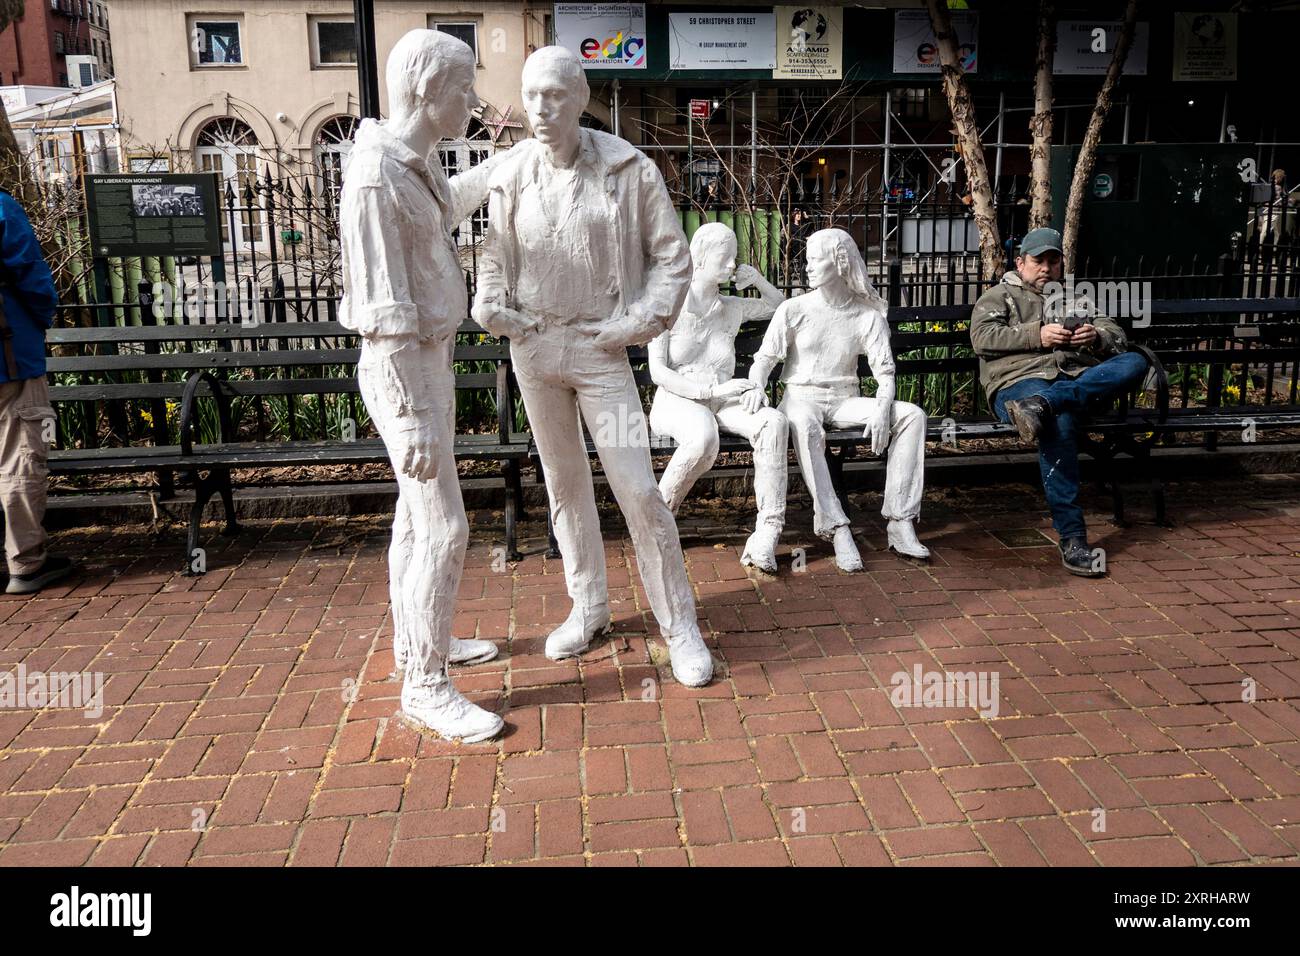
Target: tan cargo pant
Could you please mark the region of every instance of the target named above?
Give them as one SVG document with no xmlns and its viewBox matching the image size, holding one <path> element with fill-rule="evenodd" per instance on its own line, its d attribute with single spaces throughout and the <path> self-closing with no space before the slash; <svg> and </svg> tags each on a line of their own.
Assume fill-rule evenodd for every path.
<svg viewBox="0 0 1300 956">
<path fill-rule="evenodd" d="M 0 503 L 5 519 L 5 552 L 10 575 L 26 575 L 36 572 L 45 561 L 47 536 L 42 523 L 46 510 L 49 438 L 53 437 L 54 411 L 50 403 L 46 378 L 40 376 L 20 381 L 0 383 Z"/>
</svg>

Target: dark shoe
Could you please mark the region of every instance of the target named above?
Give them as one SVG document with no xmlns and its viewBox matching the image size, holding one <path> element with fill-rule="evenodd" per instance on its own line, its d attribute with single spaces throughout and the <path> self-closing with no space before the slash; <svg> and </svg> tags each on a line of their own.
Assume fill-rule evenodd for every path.
<svg viewBox="0 0 1300 956">
<path fill-rule="evenodd" d="M 26 575 L 10 575 L 5 591 L 8 594 L 22 595 L 35 593 L 50 585 L 67 578 L 76 567 L 70 559 L 63 557 L 49 556 L 41 567 L 36 571 Z"/>
<path fill-rule="evenodd" d="M 1103 577 L 1106 573 L 1103 569 L 1094 566 L 1095 555 L 1089 547 L 1085 538 L 1076 537 L 1063 540 L 1060 545 L 1063 566 L 1072 574 L 1088 577 Z"/>
<path fill-rule="evenodd" d="M 1006 402 L 1005 407 L 1012 424 L 1017 428 L 1021 440 L 1025 442 L 1036 442 L 1043 431 L 1047 422 L 1053 415 L 1050 405 L 1041 396 L 1032 395 L 1023 399 Z"/>
</svg>

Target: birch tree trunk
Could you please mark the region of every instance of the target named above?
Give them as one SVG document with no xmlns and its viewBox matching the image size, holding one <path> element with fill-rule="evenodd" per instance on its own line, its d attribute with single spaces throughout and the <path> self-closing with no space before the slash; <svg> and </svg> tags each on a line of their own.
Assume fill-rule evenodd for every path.
<svg viewBox="0 0 1300 956">
<path fill-rule="evenodd" d="M 1070 273 L 1074 272 L 1077 250 L 1077 241 L 1083 201 L 1090 181 L 1103 125 L 1111 105 L 1113 89 L 1123 69 L 1134 36 L 1137 13 L 1137 0 L 1128 0 L 1123 21 L 1105 78 L 1096 100 L 1074 169 L 1066 211 L 1065 224 L 1062 232 L 1064 271 Z"/>
<path fill-rule="evenodd" d="M 991 184 L 974 107 L 958 54 L 956 40 L 945 0 L 925 0 L 939 49 L 943 85 L 965 166 L 975 220 L 979 236 L 983 278 L 996 280 L 1002 275 L 1004 259 L 1001 247 Z"/>
<path fill-rule="evenodd" d="M 1056 14 L 1053 0 L 1040 0 L 1039 6 L 1034 111 L 1029 124 L 1031 135 L 1031 175 L 1030 190 L 1031 206 L 1028 228 L 1032 229 L 1050 225 L 1053 219 L 1050 168 L 1050 149 L 1053 132 L 1053 67 L 1056 39 Z"/>
</svg>

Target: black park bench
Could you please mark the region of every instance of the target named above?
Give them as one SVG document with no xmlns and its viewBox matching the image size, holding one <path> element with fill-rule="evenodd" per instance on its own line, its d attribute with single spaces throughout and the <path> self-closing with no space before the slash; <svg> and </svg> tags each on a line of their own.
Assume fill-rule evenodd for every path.
<svg viewBox="0 0 1300 956">
<path fill-rule="evenodd" d="M 1136 326 L 1125 320 L 1131 349 L 1145 355 L 1153 372 L 1146 383 L 1154 387 L 1149 395 L 1141 386 L 1093 416 L 1081 440 L 1081 451 L 1102 463 L 1112 497 L 1116 523 L 1124 524 L 1124 496 L 1111 464 L 1122 455 L 1138 460 L 1149 478 L 1157 524 L 1167 523 L 1163 484 L 1150 463 L 1152 449 L 1182 433 L 1203 433 L 1205 450 L 1216 449 L 1218 432 L 1245 431 L 1253 441 L 1257 432 L 1300 426 L 1300 298 L 1153 300 L 1148 318 Z M 969 344 L 971 305 L 913 307 L 890 306 L 889 317 L 901 397 L 949 412 L 928 418 L 927 440 L 955 449 L 978 439 L 1018 439 L 1015 427 L 996 420 L 978 383 L 978 361 Z M 869 443 L 860 429 L 827 430 L 827 458 L 837 492 L 844 498 L 843 468 Z M 745 376 L 761 343 L 766 322 L 743 326 L 736 340 L 737 376 Z M 628 350 L 636 379 L 648 401 L 653 392 L 645 347 Z M 1233 379 L 1252 383 L 1240 396 L 1253 392 L 1262 401 L 1225 404 Z M 719 452 L 750 452 L 747 439 L 721 432 Z M 676 446 L 672 439 L 651 436 L 651 456 L 671 455 Z M 975 398 L 954 414 L 953 394 L 962 381 Z M 779 366 L 769 384 L 769 399 L 779 404 Z M 926 381 L 942 382 L 946 395 L 925 395 Z M 907 395 L 901 384 L 911 377 L 920 388 Z M 865 380 L 871 373 L 864 358 L 858 371 Z M 588 454 L 595 458 L 595 446 L 588 439 Z M 551 554 L 558 553 L 551 535 Z"/>
<path fill-rule="evenodd" d="M 178 472 L 193 488 L 183 568 L 188 573 L 201 573 L 207 566 L 199 541 L 204 508 L 214 495 L 223 502 L 227 535 L 238 531 L 231 476 L 232 469 L 388 462 L 381 439 L 357 436 L 354 413 L 352 432 L 322 441 L 293 438 L 297 417 L 290 407 L 291 440 L 248 440 L 238 433 L 231 406 L 236 400 L 270 396 L 357 395 L 355 368 L 360 352 L 355 335 L 332 321 L 53 328 L 47 335 L 53 404 L 81 403 L 81 434 L 58 434 L 58 447 L 50 454 L 50 472 L 56 475 L 157 473 L 161 499 L 173 497 Z M 512 431 L 513 406 L 506 346 L 498 343 L 458 344 L 453 360 L 485 364 L 493 370 L 456 375 L 456 390 L 486 390 L 494 396 L 498 413 L 497 430 L 484 434 L 456 434 L 454 452 L 457 459 L 500 462 L 501 475 L 490 483 L 505 489 L 504 507 L 508 555 L 517 556 L 516 525 L 522 506 L 520 464 L 527 454 L 527 441 Z M 152 418 L 145 444 L 100 444 L 98 430 L 102 405 L 114 437 L 131 436 L 130 409 L 147 410 Z M 168 425 L 167 401 L 179 402 L 179 442 Z M 216 412 L 201 429 L 202 402 L 211 402 Z M 477 339 L 486 333 L 469 321 L 459 331 Z M 327 432 L 323 400 L 318 405 L 320 435 Z"/>
</svg>

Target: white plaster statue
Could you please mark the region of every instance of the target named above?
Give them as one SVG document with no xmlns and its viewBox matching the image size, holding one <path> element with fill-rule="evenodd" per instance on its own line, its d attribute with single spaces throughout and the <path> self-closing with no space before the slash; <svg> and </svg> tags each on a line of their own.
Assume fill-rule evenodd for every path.
<svg viewBox="0 0 1300 956">
<path fill-rule="evenodd" d="M 556 536 L 562 553 L 572 612 L 546 639 L 545 652 L 552 660 L 581 655 L 595 634 L 610 629 L 606 567 L 590 466 L 579 422 L 580 415 L 596 443 L 607 479 L 627 522 L 647 598 L 669 648 L 674 678 L 687 686 L 702 686 L 712 678 L 712 660 L 697 625 L 694 600 L 673 515 L 658 492 L 649 454 L 645 417 L 626 353 L 627 346 L 646 343 L 672 325 L 687 291 L 691 269 L 685 238 L 662 179 L 652 161 L 622 139 L 578 126 L 591 93 L 576 56 L 561 47 L 544 47 L 528 57 L 522 73 L 522 98 L 534 137 L 511 148 L 508 160 L 493 173 L 489 196 L 489 228 L 480 265 L 473 317 L 491 333 L 509 338 L 514 367 L 544 471 Z"/>
<path fill-rule="evenodd" d="M 407 32 L 393 48 L 386 67 L 390 117 L 387 121 L 364 120 L 358 128 L 343 185 L 340 208 L 344 292 L 339 322 L 363 336 L 357 376 L 364 403 L 388 450 L 400 488 L 389 558 L 395 663 L 405 673 L 400 703 L 405 717 L 448 738 L 471 742 L 491 738 L 503 728 L 503 718 L 472 703 L 457 691 L 447 674 L 448 663 L 476 663 L 496 656 L 492 642 L 451 638 L 453 612 L 469 534 L 453 452 L 455 396 L 451 359 L 456 330 L 467 314 L 467 292 L 451 230 L 484 200 L 491 168 L 485 165 L 447 182 L 434 148 L 441 138 L 463 136 L 477 99 L 473 89 L 475 59 L 469 46 L 445 33 L 424 29 Z"/>
<path fill-rule="evenodd" d="M 748 438 L 753 448 L 758 520 L 742 554 L 741 563 L 776 572 L 775 548 L 783 527 L 787 485 L 787 423 L 784 414 L 770 406 L 764 389 L 747 379 L 735 377 L 735 336 L 744 321 L 769 318 L 785 298 L 750 265 L 736 266 L 737 240 L 731 229 L 720 222 L 702 225 L 691 239 L 690 249 L 694 270 L 689 293 L 675 324 L 652 341 L 649 348 L 649 369 L 657 388 L 648 420 L 655 434 L 671 436 L 678 445 L 660 481 L 660 492 L 675 514 L 696 480 L 710 469 L 718 454 L 719 429 Z M 733 280 L 738 288 L 757 287 L 762 297 L 757 299 L 720 295 L 719 285 Z"/>
<path fill-rule="evenodd" d="M 846 516 L 832 485 L 825 454 L 825 428 L 862 427 L 875 455 L 889 453 L 882 515 L 888 520 L 887 533 L 890 550 L 912 558 L 927 559 L 930 551 L 916 538 L 913 522 L 918 518 L 923 492 L 926 415 L 915 405 L 895 400 L 895 369 L 884 302 L 870 282 L 860 253 L 850 234 L 838 229 L 825 229 L 808 237 L 806 270 L 811 291 L 785 301 L 774 315 L 750 371 L 750 380 L 763 387 L 776 364 L 783 362 L 784 397 L 780 407 L 787 417 L 799 465 L 814 502 L 814 528 L 819 537 L 833 540 L 837 566 L 844 571 L 861 571 L 862 562 Z M 865 354 L 878 386 L 874 397 L 861 397 L 857 362 Z"/>
</svg>

